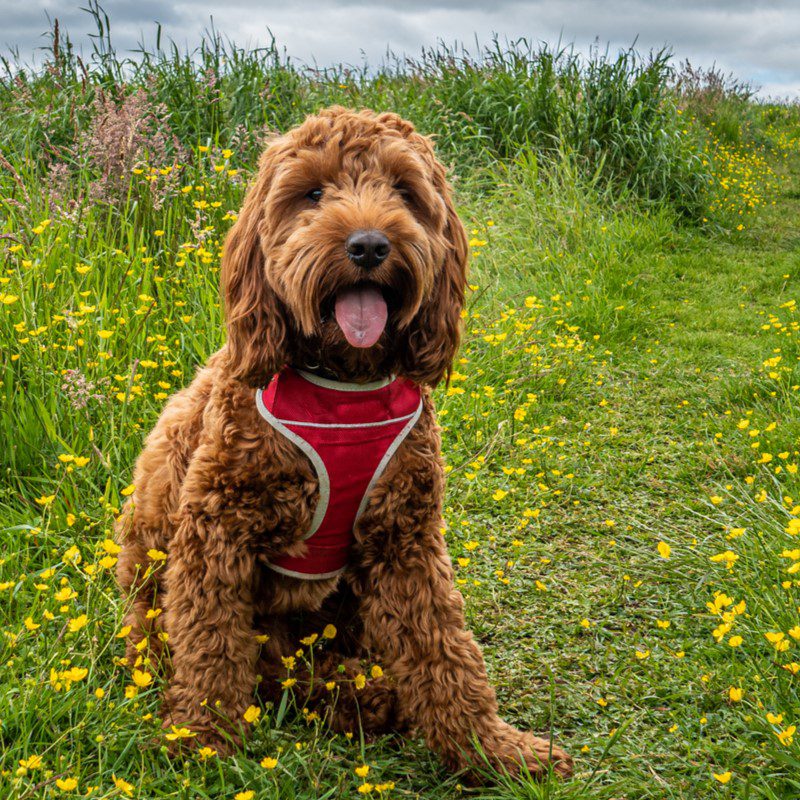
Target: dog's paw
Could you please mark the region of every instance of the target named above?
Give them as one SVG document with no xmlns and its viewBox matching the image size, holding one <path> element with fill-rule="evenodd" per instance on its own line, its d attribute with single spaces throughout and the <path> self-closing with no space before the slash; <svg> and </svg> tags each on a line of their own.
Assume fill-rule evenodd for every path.
<svg viewBox="0 0 800 800">
<path fill-rule="evenodd" d="M 555 773 L 561 777 L 569 777 L 573 770 L 573 762 L 571 757 L 562 749 L 553 744 L 550 740 L 538 737 L 526 732 L 521 734 L 520 751 L 524 759 L 526 768 L 532 776 L 541 777 L 546 776 L 551 769 Z"/>
<path fill-rule="evenodd" d="M 521 732 L 510 727 L 501 738 L 490 745 L 484 745 L 484 751 L 492 766 L 513 776 L 525 777 L 527 775 L 539 779 L 545 778 L 551 771 L 561 777 L 569 777 L 572 773 L 573 765 L 572 758 L 562 749 L 552 744 L 549 740 L 535 736 L 528 732 Z"/>
</svg>

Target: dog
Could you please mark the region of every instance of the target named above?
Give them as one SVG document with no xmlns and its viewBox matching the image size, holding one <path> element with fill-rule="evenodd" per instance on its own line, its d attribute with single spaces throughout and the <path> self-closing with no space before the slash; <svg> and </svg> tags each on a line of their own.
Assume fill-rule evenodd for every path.
<svg viewBox="0 0 800 800">
<path fill-rule="evenodd" d="M 127 603 L 127 661 L 131 667 L 161 669 L 165 679 L 163 726 L 189 729 L 179 744 L 205 745 L 224 755 L 240 745 L 248 727 L 245 714 L 258 692 L 264 702 L 277 701 L 290 684 L 339 731 L 409 731 L 421 736 L 452 770 L 474 771 L 487 763 L 511 773 L 570 774 L 571 757 L 547 741 L 502 721 L 480 650 L 464 623 L 463 605 L 443 538 L 442 506 L 444 474 L 431 389 L 447 377 L 459 342 L 468 255 L 466 232 L 456 213 L 445 170 L 428 139 L 398 115 L 333 107 L 320 112 L 269 143 L 223 250 L 221 272 L 228 341 L 197 374 L 190 386 L 170 397 L 134 468 L 134 492 L 120 514 L 118 580 Z M 363 658 L 381 667 L 363 676 Z M 295 656 L 316 645 L 314 660 Z"/>
</svg>

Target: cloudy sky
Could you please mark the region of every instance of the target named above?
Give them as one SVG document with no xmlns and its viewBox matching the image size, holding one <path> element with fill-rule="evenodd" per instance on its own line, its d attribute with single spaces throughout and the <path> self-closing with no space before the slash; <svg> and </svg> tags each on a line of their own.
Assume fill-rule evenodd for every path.
<svg viewBox="0 0 800 800">
<path fill-rule="evenodd" d="M 118 51 L 134 49 L 139 41 L 153 42 L 156 21 L 162 23 L 163 35 L 192 48 L 213 18 L 215 29 L 242 46 L 255 46 L 268 40 L 268 28 L 288 54 L 303 62 L 361 64 L 365 58 L 371 64 L 379 63 L 388 48 L 397 53 L 417 54 L 421 48 L 442 40 L 448 43 L 461 42 L 472 50 L 476 39 L 485 43 L 494 33 L 507 38 L 525 37 L 533 41 L 572 43 L 583 52 L 596 40 L 614 50 L 634 43 L 642 52 L 668 44 L 679 61 L 688 58 L 694 65 L 715 65 L 761 87 L 761 95 L 800 98 L 800 0 L 515 0 L 371 0 L 316 0 L 299 3 L 275 0 L 177 0 L 169 4 L 150 0 L 106 0 L 104 6 L 112 22 L 112 38 Z M 36 51 L 46 41 L 47 17 L 58 18 L 75 43 L 90 52 L 88 34 L 93 31 L 93 21 L 80 8 L 87 0 L 0 0 L 0 50 L 5 55 L 16 48 L 24 62 L 37 58 Z"/>
</svg>

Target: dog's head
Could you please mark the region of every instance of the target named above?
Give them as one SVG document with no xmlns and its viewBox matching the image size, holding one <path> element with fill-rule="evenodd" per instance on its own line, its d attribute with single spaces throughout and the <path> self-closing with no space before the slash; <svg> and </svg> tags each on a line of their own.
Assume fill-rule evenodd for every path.
<svg viewBox="0 0 800 800">
<path fill-rule="evenodd" d="M 458 344 L 468 248 L 464 228 L 456 214 L 442 164 L 437 161 L 430 142 L 399 116 L 333 107 L 308 118 L 300 126 L 273 140 L 261 157 L 257 178 L 227 239 L 221 270 L 228 329 L 228 355 L 233 374 L 252 385 L 262 385 L 287 363 L 325 369 L 343 380 L 366 380 L 393 372 L 433 386 L 447 373 Z"/>
</svg>

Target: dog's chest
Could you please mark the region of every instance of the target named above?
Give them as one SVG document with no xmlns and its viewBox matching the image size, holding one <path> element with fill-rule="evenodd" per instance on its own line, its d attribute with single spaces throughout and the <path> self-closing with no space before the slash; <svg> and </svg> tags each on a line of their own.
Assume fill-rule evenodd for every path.
<svg viewBox="0 0 800 800">
<path fill-rule="evenodd" d="M 270 560 L 269 566 L 281 575 L 304 580 L 326 580 L 341 574 L 347 566 L 355 527 L 366 506 L 372 489 L 397 449 L 416 423 L 422 410 L 422 399 L 419 386 L 401 379 L 389 379 L 371 384 L 349 384 L 331 381 L 287 367 L 272 379 L 268 387 L 257 391 L 255 401 L 261 416 L 279 433 L 299 448 L 311 462 L 319 483 L 319 497 L 309 529 L 302 535 L 303 549 L 294 548 Z"/>
</svg>

